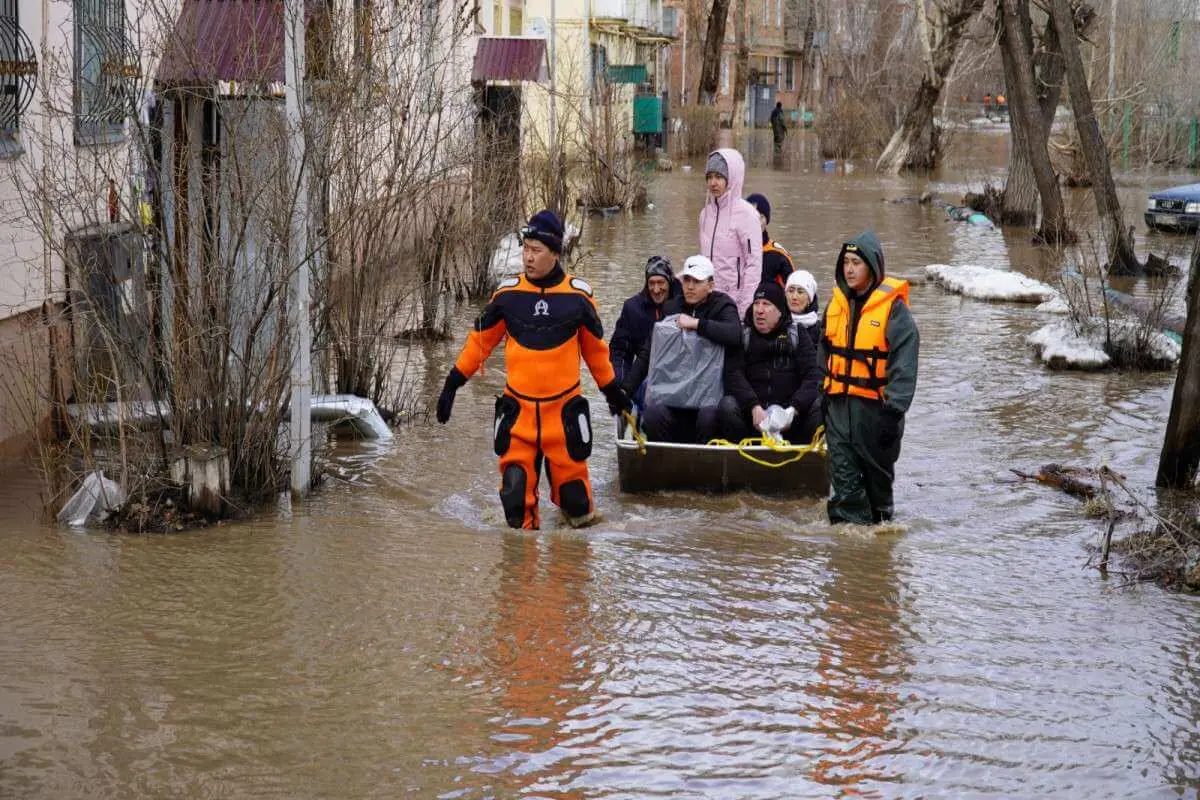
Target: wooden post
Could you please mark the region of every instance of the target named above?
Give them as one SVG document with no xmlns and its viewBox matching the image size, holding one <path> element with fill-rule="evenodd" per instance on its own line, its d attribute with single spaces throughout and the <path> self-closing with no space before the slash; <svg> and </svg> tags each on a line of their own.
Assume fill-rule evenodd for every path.
<svg viewBox="0 0 1200 800">
<path fill-rule="evenodd" d="M 1181 358 L 1155 484 L 1161 487 L 1185 489 L 1194 486 L 1200 459 L 1200 280 L 1196 277 L 1200 269 L 1200 230 L 1198 230 L 1192 251 L 1187 299 L 1188 307 L 1187 320 L 1184 332 Z"/>
</svg>

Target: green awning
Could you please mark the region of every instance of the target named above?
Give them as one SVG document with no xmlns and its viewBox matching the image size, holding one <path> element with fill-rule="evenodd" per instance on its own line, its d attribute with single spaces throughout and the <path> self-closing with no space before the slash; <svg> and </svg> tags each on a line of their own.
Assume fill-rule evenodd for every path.
<svg viewBox="0 0 1200 800">
<path fill-rule="evenodd" d="M 613 84 L 640 84 L 648 81 L 648 70 L 644 64 L 636 64 L 632 65 L 609 65 L 606 69 L 605 76 L 608 83 Z"/>
</svg>

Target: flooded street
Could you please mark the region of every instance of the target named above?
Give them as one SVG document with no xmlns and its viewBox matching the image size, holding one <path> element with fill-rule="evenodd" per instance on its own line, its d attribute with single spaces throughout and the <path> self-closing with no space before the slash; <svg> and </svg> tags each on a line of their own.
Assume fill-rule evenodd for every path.
<svg viewBox="0 0 1200 800">
<path fill-rule="evenodd" d="M 613 442 L 601 436 L 590 463 L 601 524 L 585 531 L 510 532 L 503 527 L 490 439 L 493 398 L 504 382 L 499 353 L 459 394 L 451 424 L 406 426 L 386 448 L 343 444 L 332 477 L 309 504 L 247 522 L 171 536 L 123 536 L 65 531 L 32 520 L 33 476 L 6 477 L 0 529 L 0 798 L 259 797 L 593 798 L 1000 797 L 1180 797 L 1200 792 L 1200 599 L 1106 581 L 1083 564 L 1101 532 L 1072 498 L 1040 485 L 1014 483 L 1010 471 L 1054 461 L 1112 467 L 1141 489 L 1152 485 L 1173 383 L 1169 374 L 1053 374 L 1037 364 L 1023 337 L 1048 321 L 1029 307 L 974 302 L 917 284 L 911 306 L 921 331 L 920 377 L 897 468 L 897 532 L 832 529 L 822 504 L 693 495 L 630 497 L 618 493 Z M 1003 172 L 1005 138 L 985 135 L 955 143 L 953 164 L 936 180 L 822 172 L 810 138 L 791 142 L 781 165 L 772 165 L 763 135 L 749 149 L 747 190 L 767 193 L 773 208 L 772 234 L 817 278 L 824 307 L 841 241 L 870 225 L 884 242 L 889 273 L 917 276 L 929 262 L 1011 267 L 1053 283 L 1060 267 L 1013 234 L 950 223 L 941 209 L 882 201 L 934 188 L 949 198 Z M 608 333 L 623 299 L 640 288 L 645 257 L 659 251 L 679 265 L 694 251 L 703 180 L 698 169 L 655 176 L 648 213 L 589 222 L 585 244 L 594 251 L 579 271 L 596 289 Z M 420 353 L 431 404 L 473 312 L 464 308 L 454 341 Z M 1121 195 L 1144 243 L 1143 186 L 1126 181 Z M 1092 199 L 1080 192 L 1068 204 L 1086 216 Z M 586 379 L 596 420 L 604 400 Z M 543 520 L 559 525 L 543 490 Z"/>
</svg>

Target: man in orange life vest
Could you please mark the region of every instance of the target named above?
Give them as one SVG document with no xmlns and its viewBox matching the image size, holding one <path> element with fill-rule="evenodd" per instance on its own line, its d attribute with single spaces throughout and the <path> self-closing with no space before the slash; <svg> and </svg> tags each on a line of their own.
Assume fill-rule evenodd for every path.
<svg viewBox="0 0 1200 800">
<path fill-rule="evenodd" d="M 892 519 L 894 466 L 899 455 L 905 415 L 910 406 L 916 389 L 919 342 L 918 330 L 908 307 L 908 281 L 885 277 L 883 249 L 874 233 L 868 230 L 843 245 L 835 271 L 836 285 L 824 319 L 824 331 L 817 358 L 824 367 L 825 421 L 832 495 L 827 508 L 830 521 L 869 525 Z"/>
<path fill-rule="evenodd" d="M 551 500 L 563 510 L 572 525 L 582 525 L 594 518 L 593 501 L 586 462 L 593 444 L 588 401 L 582 396 L 580 386 L 580 357 L 586 362 L 614 415 L 632 407 L 616 379 L 589 284 L 566 274 L 558 261 L 563 241 L 563 225 L 555 213 L 545 209 L 534 215 L 522 230 L 524 274 L 502 282 L 477 320 L 448 376 L 437 404 L 437 420 L 444 424 L 450 417 L 456 391 L 477 371 L 504 336 L 507 385 L 495 404 L 494 449 L 499 458 L 501 481 L 499 493 L 508 525 L 514 528 L 538 529 L 538 486 L 543 463 L 551 485 Z"/>
</svg>

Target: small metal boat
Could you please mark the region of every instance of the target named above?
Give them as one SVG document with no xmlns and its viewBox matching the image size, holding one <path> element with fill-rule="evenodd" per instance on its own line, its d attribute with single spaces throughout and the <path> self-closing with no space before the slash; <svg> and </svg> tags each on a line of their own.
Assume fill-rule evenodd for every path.
<svg viewBox="0 0 1200 800">
<path fill-rule="evenodd" d="M 618 425 L 617 446 L 619 484 L 621 492 L 640 493 L 663 491 L 692 491 L 714 493 L 745 491 L 780 497 L 815 497 L 829 494 L 829 481 L 824 451 L 814 450 L 797 459 L 794 452 L 780 451 L 764 445 L 755 446 L 682 444 L 650 441 L 639 442 L 623 419 Z"/>
</svg>

